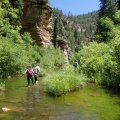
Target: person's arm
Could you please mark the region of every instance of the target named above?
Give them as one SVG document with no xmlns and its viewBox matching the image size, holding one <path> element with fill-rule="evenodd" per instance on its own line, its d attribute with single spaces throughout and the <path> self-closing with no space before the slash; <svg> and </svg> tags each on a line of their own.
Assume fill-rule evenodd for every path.
<svg viewBox="0 0 120 120">
<path fill-rule="evenodd" d="M 26 69 L 23 74 L 26 74 L 28 69 Z"/>
</svg>

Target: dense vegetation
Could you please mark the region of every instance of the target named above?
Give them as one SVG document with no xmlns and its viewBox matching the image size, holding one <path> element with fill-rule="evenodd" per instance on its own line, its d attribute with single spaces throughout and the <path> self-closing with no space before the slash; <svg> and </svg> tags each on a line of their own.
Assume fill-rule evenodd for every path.
<svg viewBox="0 0 120 120">
<path fill-rule="evenodd" d="M 57 96 L 64 94 L 70 91 L 75 90 L 81 87 L 86 79 L 83 75 L 84 74 L 92 81 L 98 84 L 107 85 L 105 86 L 120 88 L 120 1 L 108 0 L 100 0 L 100 11 L 89 13 L 87 15 L 83 15 L 73 16 L 70 12 L 68 15 L 64 15 L 62 11 L 55 9 L 53 14 L 54 18 L 54 22 L 53 41 L 55 48 L 51 47 L 46 49 L 35 45 L 33 47 L 33 43 L 29 33 L 20 34 L 21 26 L 20 18 L 22 14 L 22 0 L 5 0 L 0 3 L 0 78 L 5 78 L 10 75 L 21 73 L 25 69 L 28 64 L 34 65 L 38 64 L 45 69 L 52 70 L 57 67 L 59 68 L 64 64 L 63 54 L 60 49 L 57 48 L 57 43 L 59 39 L 66 40 L 69 44 L 73 51 L 76 51 L 72 60 L 72 64 L 76 60 L 79 62 L 78 71 L 80 75 L 75 74 L 73 71 L 68 70 L 64 71 L 60 71 L 49 75 L 45 78 L 44 84 L 48 93 L 51 93 Z"/>
<path fill-rule="evenodd" d="M 55 40 L 59 39 L 59 38 L 67 40 L 70 44 L 71 47 L 77 51 L 74 56 L 73 60 L 70 60 L 73 62 L 74 60 L 78 60 L 79 64 L 79 72 L 82 73 L 86 74 L 90 80 L 96 82 L 94 83 L 103 84 L 107 86 L 120 88 L 120 10 L 119 12 L 120 6 L 120 1 L 118 0 L 100 0 L 100 10 L 97 12 L 89 13 L 86 15 L 74 16 L 70 13 L 67 14 L 69 15 L 63 15 L 62 11 L 58 10 L 59 9 L 54 9 L 54 18 L 55 22 L 54 26 L 55 34 Z M 76 50 L 75 48 L 81 48 Z"/>
<path fill-rule="evenodd" d="M 31 64 L 32 65 L 40 64 L 40 66 L 48 69 L 54 69 L 56 65 L 57 66 L 61 66 L 64 62 L 63 57 L 62 51 L 61 53 L 60 49 L 55 49 L 52 47 L 51 47 L 47 49 L 34 45 L 33 47 L 32 42 L 32 41 L 31 37 L 29 33 L 20 34 L 21 26 L 20 19 L 21 13 L 21 11 L 22 13 L 20 4 L 16 4 L 20 2 L 20 1 L 13 2 L 8 0 L 3 0 L 5 1 L 0 2 L 0 78 L 4 78 L 10 75 L 13 75 L 17 73 L 23 72 L 23 70 L 25 70 L 27 65 Z"/>
<path fill-rule="evenodd" d="M 60 96 L 65 94 L 71 91 L 77 90 L 83 86 L 85 85 L 87 78 L 82 74 L 78 75 L 80 74 L 75 73 L 74 69 L 72 68 L 74 67 L 68 66 L 66 67 L 62 70 L 48 75 L 48 76 L 44 78 L 43 83 L 43 84 L 45 88 L 46 92 L 54 96 Z"/>
<path fill-rule="evenodd" d="M 101 0 L 101 8 L 99 14 L 99 19 L 97 28 L 96 41 L 98 41 L 98 44 L 97 42 L 93 42 L 88 45 L 89 46 L 84 46 L 83 49 L 76 53 L 75 58 L 76 59 L 80 62 L 79 71 L 84 73 L 93 81 L 99 84 L 103 84 L 110 87 L 114 87 L 119 88 L 120 86 L 120 13 L 119 8 L 116 7 L 114 3 L 114 0 L 113 1 L 113 3 L 109 2 L 109 0 Z M 116 8 L 114 12 L 113 12 L 109 11 L 115 7 Z M 106 11 L 107 9 L 108 7 L 110 10 L 108 11 Z M 103 2 L 108 2 L 107 4 Z"/>
</svg>

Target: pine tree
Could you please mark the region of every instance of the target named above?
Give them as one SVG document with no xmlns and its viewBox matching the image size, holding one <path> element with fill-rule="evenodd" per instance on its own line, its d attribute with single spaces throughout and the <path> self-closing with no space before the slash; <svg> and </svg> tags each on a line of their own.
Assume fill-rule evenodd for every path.
<svg viewBox="0 0 120 120">
<path fill-rule="evenodd" d="M 75 43 L 79 42 L 78 41 L 78 33 L 77 29 L 75 29 L 74 34 Z"/>
<path fill-rule="evenodd" d="M 105 42 L 114 37 L 113 32 L 114 16 L 118 8 L 117 9 L 117 4 L 116 2 L 118 1 L 114 0 L 100 0 L 100 5 L 99 18 L 97 26 L 97 32 L 96 30 L 97 35 L 97 39 L 98 37 L 97 41 L 101 42 Z"/>
<path fill-rule="evenodd" d="M 52 41 L 54 45 L 55 48 L 57 46 L 57 42 L 58 30 L 58 19 L 56 18 L 54 22 L 53 37 L 53 41 Z"/>
<path fill-rule="evenodd" d="M 114 14 L 115 14 L 115 13 L 117 9 L 117 5 L 115 0 L 100 0 L 100 10 L 99 15 L 100 19 L 102 17 L 108 17 L 112 19 Z"/>
<path fill-rule="evenodd" d="M 120 9 L 120 0 L 117 0 L 117 5 L 119 11 Z"/>
</svg>

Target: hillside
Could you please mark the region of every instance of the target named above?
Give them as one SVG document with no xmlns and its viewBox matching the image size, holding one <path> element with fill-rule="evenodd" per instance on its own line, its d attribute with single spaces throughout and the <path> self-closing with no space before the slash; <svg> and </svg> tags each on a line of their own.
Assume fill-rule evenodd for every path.
<svg viewBox="0 0 120 120">
<path fill-rule="evenodd" d="M 80 46 L 82 46 L 88 44 L 88 42 L 93 41 L 94 39 L 94 34 L 96 30 L 97 19 L 98 17 L 98 12 L 96 11 L 86 14 L 82 15 L 75 16 L 73 15 L 69 12 L 68 15 L 64 15 L 62 11 L 58 9 L 54 8 L 53 11 L 54 11 L 53 13 L 54 21 L 54 25 L 56 25 L 55 22 L 57 22 L 57 26 L 56 27 L 54 26 L 55 29 L 57 29 L 57 38 L 59 39 L 63 39 L 69 42 L 70 46 L 73 48 Z"/>
</svg>

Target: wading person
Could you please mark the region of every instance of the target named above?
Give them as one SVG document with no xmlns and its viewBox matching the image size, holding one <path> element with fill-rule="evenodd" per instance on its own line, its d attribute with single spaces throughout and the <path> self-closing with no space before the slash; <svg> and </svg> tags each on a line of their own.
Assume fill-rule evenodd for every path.
<svg viewBox="0 0 120 120">
<path fill-rule="evenodd" d="M 35 66 L 33 69 L 34 73 L 34 76 L 35 84 L 38 84 L 38 78 L 40 71 L 40 67 L 39 66 Z"/>
<path fill-rule="evenodd" d="M 34 81 L 33 76 L 34 72 L 31 66 L 27 66 L 27 70 L 25 72 L 27 76 L 28 87 L 30 87 L 30 82 L 31 80 L 33 85 L 34 85 Z"/>
<path fill-rule="evenodd" d="M 76 59 L 73 64 L 73 65 L 75 69 L 76 72 L 78 65 L 78 61 Z"/>
</svg>

